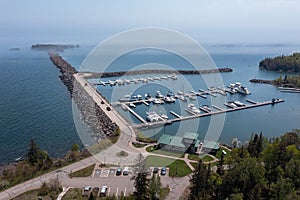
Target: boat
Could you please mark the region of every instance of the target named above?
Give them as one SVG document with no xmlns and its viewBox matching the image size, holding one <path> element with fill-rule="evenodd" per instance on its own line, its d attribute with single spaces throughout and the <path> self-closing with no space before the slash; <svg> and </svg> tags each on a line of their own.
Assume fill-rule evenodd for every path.
<svg viewBox="0 0 300 200">
<path fill-rule="evenodd" d="M 149 81 L 153 81 L 153 78 L 149 77 L 148 78 Z"/>
<path fill-rule="evenodd" d="M 240 86 L 239 88 L 238 86 L 237 92 L 242 94 L 249 95 L 250 93 L 250 92 L 246 87 L 242 86 Z"/>
<path fill-rule="evenodd" d="M 100 85 L 106 86 L 106 82 L 102 81 L 100 81 Z"/>
<path fill-rule="evenodd" d="M 130 103 L 129 106 L 131 108 L 136 108 L 136 105 L 132 103 Z"/>
<path fill-rule="evenodd" d="M 160 79 L 164 79 L 167 80 L 169 78 L 165 76 L 161 76 Z"/>
<path fill-rule="evenodd" d="M 233 101 L 234 104 L 239 107 L 245 106 L 245 104 L 241 102 L 236 100 L 237 101 Z"/>
<path fill-rule="evenodd" d="M 174 103 L 175 102 L 175 98 L 171 97 L 168 97 L 168 96 L 164 98 L 164 101 L 167 103 Z"/>
<path fill-rule="evenodd" d="M 228 101 L 225 105 L 231 108 L 237 108 L 238 106 L 231 101 Z"/>
<path fill-rule="evenodd" d="M 130 95 L 125 95 L 123 98 L 119 99 L 119 102 L 129 102 L 131 100 Z"/>
<path fill-rule="evenodd" d="M 126 82 L 124 83 L 130 84 L 131 82 L 131 81 L 127 79 L 123 80 Z"/>
<path fill-rule="evenodd" d="M 196 97 L 191 95 L 190 97 L 189 95 L 189 99 L 192 100 L 196 100 L 197 98 Z"/>
<path fill-rule="evenodd" d="M 163 104 L 164 102 L 162 99 L 154 98 L 152 102 L 155 104 Z"/>
<path fill-rule="evenodd" d="M 162 114 L 160 115 L 162 119 L 163 117 L 164 120 L 168 120 L 168 116 L 165 114 Z"/>
<path fill-rule="evenodd" d="M 183 95 L 184 94 L 183 91 L 178 91 L 178 93 L 177 91 L 178 95 Z"/>
<path fill-rule="evenodd" d="M 203 105 L 202 108 L 210 112 L 211 112 L 211 108 L 207 105 Z"/>
<path fill-rule="evenodd" d="M 163 96 L 160 91 L 157 91 L 156 93 L 156 97 L 159 98 L 164 98 L 164 94 Z"/>
<path fill-rule="evenodd" d="M 169 97 L 174 97 L 174 93 L 172 91 L 168 91 L 166 96 Z"/>
<path fill-rule="evenodd" d="M 179 99 L 183 101 L 187 101 L 186 97 L 183 95 L 178 95 L 178 99 Z"/>
<path fill-rule="evenodd" d="M 107 82 L 111 85 L 109 86 L 114 86 L 116 83 L 116 81 L 112 81 L 110 80 Z"/>
<path fill-rule="evenodd" d="M 161 116 L 159 116 L 156 112 L 152 111 L 150 112 L 146 112 L 147 117 L 146 115 L 146 117 L 147 121 L 152 122 L 162 121 L 163 120 Z"/>
<path fill-rule="evenodd" d="M 173 75 L 169 76 L 171 79 L 176 80 L 177 78 L 176 74 L 171 74 Z"/>
<path fill-rule="evenodd" d="M 188 106 L 186 110 L 188 112 L 190 112 L 194 114 L 200 114 L 201 110 L 200 112 L 200 108 L 199 110 L 194 104 L 190 103 L 189 105 L 188 103 Z"/>
</svg>

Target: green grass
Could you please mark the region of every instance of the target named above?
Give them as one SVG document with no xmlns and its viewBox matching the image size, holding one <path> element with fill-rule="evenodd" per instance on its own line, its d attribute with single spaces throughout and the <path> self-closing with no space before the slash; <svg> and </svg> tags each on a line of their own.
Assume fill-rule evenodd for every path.
<svg viewBox="0 0 300 200">
<path fill-rule="evenodd" d="M 89 198 L 85 197 L 82 197 L 82 190 L 78 188 L 72 188 L 63 196 L 62 200 L 86 200 Z"/>
<path fill-rule="evenodd" d="M 226 149 L 222 147 L 221 146 L 219 150 L 216 154 L 216 156 L 219 160 L 221 158 L 222 150 L 223 150 L 228 154 L 224 155 L 224 158 L 230 154 L 230 153 L 231 152 Z"/>
<path fill-rule="evenodd" d="M 146 146 L 148 144 L 143 144 L 132 142 L 132 145 L 136 148 L 142 148 Z"/>
<path fill-rule="evenodd" d="M 167 187 L 163 188 L 161 188 L 160 191 L 160 199 L 163 200 L 166 198 L 170 191 L 171 190 Z"/>
<path fill-rule="evenodd" d="M 184 161 L 170 158 L 166 158 L 158 156 L 150 155 L 145 160 L 146 166 L 149 167 L 161 167 L 165 166 L 169 168 L 169 176 L 176 177 L 182 177 L 187 175 L 192 172 L 191 171 L 191 170 Z"/>
<path fill-rule="evenodd" d="M 39 195 L 38 196 L 39 190 L 40 189 L 34 189 L 36 190 L 31 190 L 19 195 L 19 196 L 16 197 L 11 200 L 22 200 L 26 199 L 27 200 L 32 200 L 30 199 L 34 200 L 41 196 Z M 42 196 L 41 195 L 42 199 L 45 200 L 57 199 L 58 196 L 59 195 L 54 192 L 50 192 L 48 195 Z"/>
<path fill-rule="evenodd" d="M 188 157 L 188 159 L 198 161 L 202 158 L 199 157 L 199 155 L 189 154 Z"/>
<path fill-rule="evenodd" d="M 91 165 L 85 168 L 78 171 L 74 172 L 69 175 L 72 177 L 86 177 L 91 176 L 92 173 L 94 169 L 95 165 L 94 163 L 93 165 Z"/>
<path fill-rule="evenodd" d="M 149 167 L 160 167 L 167 166 L 171 163 L 175 161 L 176 160 L 171 158 L 167 158 L 151 155 L 149 156 L 145 159 L 146 166 Z"/>
<path fill-rule="evenodd" d="M 192 162 L 189 163 L 193 166 L 194 169 L 197 169 L 198 163 Z"/>
<path fill-rule="evenodd" d="M 157 141 L 157 139 L 146 136 L 144 134 L 140 133 L 139 133 L 137 135 L 137 141 L 148 143 L 156 143 Z"/>
<path fill-rule="evenodd" d="M 203 162 L 209 162 L 213 160 L 214 159 L 210 156 L 206 155 L 205 156 L 201 158 Z"/>
<path fill-rule="evenodd" d="M 191 173 L 192 172 L 191 170 L 184 161 L 180 160 L 177 160 L 175 161 L 166 167 L 169 167 L 170 171 L 169 169 L 169 176 L 174 177 L 182 177 L 187 175 Z"/>
</svg>

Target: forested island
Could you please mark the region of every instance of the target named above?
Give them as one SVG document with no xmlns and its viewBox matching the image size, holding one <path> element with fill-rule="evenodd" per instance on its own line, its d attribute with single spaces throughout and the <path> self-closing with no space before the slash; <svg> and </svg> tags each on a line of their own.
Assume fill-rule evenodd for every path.
<svg viewBox="0 0 300 200">
<path fill-rule="evenodd" d="M 285 56 L 283 55 L 272 58 L 266 58 L 259 63 L 259 68 L 262 69 L 277 71 L 290 72 L 300 72 L 300 53 L 292 53 L 294 54 Z"/>
<path fill-rule="evenodd" d="M 50 51 L 48 50 L 59 51 L 64 51 L 66 49 L 74 48 L 78 48 L 79 46 L 80 45 L 64 44 L 35 44 L 31 46 L 31 49 L 36 50 L 43 50 Z"/>
</svg>

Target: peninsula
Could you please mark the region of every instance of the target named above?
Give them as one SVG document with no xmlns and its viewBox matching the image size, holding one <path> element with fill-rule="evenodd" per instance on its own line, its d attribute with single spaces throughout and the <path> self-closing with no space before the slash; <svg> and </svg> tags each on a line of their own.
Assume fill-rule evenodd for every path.
<svg viewBox="0 0 300 200">
<path fill-rule="evenodd" d="M 291 55 L 285 56 L 283 55 L 272 58 L 266 58 L 259 63 L 259 68 L 262 69 L 270 70 L 274 71 L 293 72 L 300 72 L 300 53 L 294 53 Z"/>
<path fill-rule="evenodd" d="M 80 45 L 64 44 L 35 44 L 31 46 L 31 49 L 36 50 L 42 50 L 51 51 L 49 50 L 56 51 L 64 51 L 66 49 L 74 48 L 78 48 L 79 46 Z"/>
</svg>

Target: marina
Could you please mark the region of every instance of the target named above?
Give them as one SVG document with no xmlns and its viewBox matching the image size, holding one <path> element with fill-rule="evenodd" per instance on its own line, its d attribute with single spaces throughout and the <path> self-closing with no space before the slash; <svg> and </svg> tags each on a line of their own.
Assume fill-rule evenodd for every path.
<svg viewBox="0 0 300 200">
<path fill-rule="evenodd" d="M 152 126 L 156 126 L 161 125 L 170 124 L 174 122 L 182 121 L 183 120 L 187 120 L 195 118 L 207 117 L 208 116 L 220 114 L 228 112 L 238 111 L 262 106 L 271 105 L 284 102 L 284 100 L 282 99 L 273 99 L 270 101 L 262 102 L 258 102 L 255 104 L 250 104 L 243 106 L 232 108 L 226 109 L 222 109 L 214 105 L 211 107 L 217 108 L 217 110 L 215 111 L 209 111 L 206 109 L 202 107 L 198 108 L 204 111 L 204 113 L 190 115 L 188 116 L 181 116 L 173 111 L 170 111 L 171 114 L 177 117 L 173 119 L 163 120 L 158 120 L 154 122 L 148 123 L 149 122 L 144 122 L 141 124 L 133 124 L 133 127 L 138 128 L 149 128 Z M 135 113 L 134 115 L 140 119 L 142 118 L 137 114 Z"/>
</svg>

